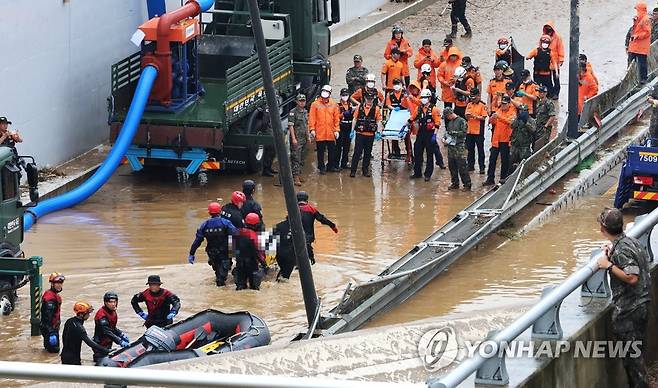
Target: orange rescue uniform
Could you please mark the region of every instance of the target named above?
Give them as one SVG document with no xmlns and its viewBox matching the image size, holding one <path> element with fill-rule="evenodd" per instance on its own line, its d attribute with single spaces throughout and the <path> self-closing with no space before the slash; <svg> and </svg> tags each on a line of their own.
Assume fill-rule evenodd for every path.
<svg viewBox="0 0 658 388">
<path fill-rule="evenodd" d="M 375 121 L 380 124 L 382 120 L 382 111 L 380 107 L 375 105 Z M 353 124 L 356 125 L 357 121 L 361 118 L 359 116 L 360 110 L 360 106 L 355 107 L 355 111 L 353 120 Z M 375 132 L 363 131 L 359 131 L 357 125 L 356 130 L 360 135 L 373 137 L 375 134 Z M 367 104 L 363 106 L 364 112 L 364 117 L 368 117 L 373 105 L 368 106 Z"/>
<path fill-rule="evenodd" d="M 335 141 L 335 133 L 339 133 L 340 114 L 338 105 L 330 98 L 325 102 L 323 98 L 318 98 L 311 104 L 309 114 L 309 130 L 315 130 L 316 134 L 315 137 L 317 141 Z"/>
<path fill-rule="evenodd" d="M 634 19 L 633 25 L 631 29 L 631 39 L 629 43 L 628 50 L 629 53 L 644 55 L 648 55 L 649 53 L 651 41 L 651 21 L 647 12 L 647 8 L 646 4 L 639 1 L 635 7 L 637 14 Z"/>
<path fill-rule="evenodd" d="M 472 102 L 467 105 L 466 111 L 467 123 L 468 125 L 467 130 L 467 134 L 476 135 L 482 134 L 483 124 L 486 119 L 488 115 L 485 103 L 481 99 L 478 103 Z"/>
<path fill-rule="evenodd" d="M 530 95 L 538 98 L 538 85 L 533 82 L 530 83 L 522 83 L 519 87 L 519 91 L 525 91 L 526 95 Z M 521 103 L 527 105 L 529 110 L 529 114 L 532 115 L 534 112 L 534 106 L 537 100 L 533 100 L 527 96 L 523 96 L 520 100 Z"/>
<path fill-rule="evenodd" d="M 403 37 L 400 42 L 393 38 L 388 43 L 385 49 L 384 56 L 386 60 L 391 60 L 391 53 L 392 49 L 397 47 L 400 52 L 400 61 L 403 66 L 403 76 L 408 76 L 410 75 L 408 63 L 409 58 L 413 55 L 413 50 L 410 45 L 408 41 Z"/>
<path fill-rule="evenodd" d="M 401 80 L 404 84 L 404 66 L 401 60 L 395 61 L 389 58 L 384 64 L 381 69 L 381 73 L 386 76 L 386 89 L 393 89 L 393 80 L 397 78 Z"/>
<path fill-rule="evenodd" d="M 355 100 L 359 103 L 363 103 L 364 102 L 363 95 L 363 88 L 360 88 L 354 92 L 350 97 Z M 384 103 L 385 99 L 384 100 L 384 95 L 381 90 L 376 90 L 377 92 L 378 105 L 380 105 Z M 375 90 L 374 88 L 373 91 Z"/>
<path fill-rule="evenodd" d="M 442 93 L 441 99 L 445 102 L 452 103 L 456 101 L 454 94 L 451 89 L 454 84 L 453 76 L 454 78 L 455 69 L 461 65 L 461 58 L 459 51 L 456 47 L 451 47 L 448 53 L 448 57 L 451 55 L 457 55 L 457 59 L 454 61 L 447 60 L 440 65 L 438 73 L 438 80 L 441 85 Z"/>
<path fill-rule="evenodd" d="M 506 112 L 501 108 L 496 109 L 496 118 L 492 120 L 495 122 L 495 128 L 492 139 L 492 146 L 498 148 L 500 142 L 509 143 L 511 138 L 512 130 L 511 125 L 517 115 L 517 111 L 515 107 L 511 104 L 509 104 L 509 108 Z"/>
<path fill-rule="evenodd" d="M 418 71 L 417 75 L 417 79 L 421 78 L 422 74 L 420 70 L 423 64 L 429 64 L 431 68 L 429 79 L 433 87 L 436 87 L 436 69 L 440 66 L 441 62 L 437 56 L 431 48 L 428 53 L 422 46 L 416 55 L 414 62 L 414 66 Z"/>
<path fill-rule="evenodd" d="M 549 20 L 543 27 L 550 26 L 553 30 L 553 35 L 549 35 L 551 38 L 551 42 L 549 46 L 551 53 L 551 70 L 558 70 L 560 65 L 564 62 L 565 58 L 564 47 L 562 39 L 555 28 L 553 22 Z M 539 43 L 541 46 L 541 41 Z"/>
<path fill-rule="evenodd" d="M 579 116 L 582 113 L 585 101 L 597 95 L 598 93 L 598 84 L 590 73 L 586 72 L 583 76 L 579 76 L 578 99 L 578 112 Z"/>
<path fill-rule="evenodd" d="M 500 81 L 494 78 L 490 80 L 487 89 L 487 93 L 489 97 L 488 109 L 492 112 L 496 110 L 496 109 L 500 107 L 500 101 L 502 96 L 507 93 L 506 92 L 505 84 L 510 81 L 510 79 L 503 77 Z"/>
</svg>

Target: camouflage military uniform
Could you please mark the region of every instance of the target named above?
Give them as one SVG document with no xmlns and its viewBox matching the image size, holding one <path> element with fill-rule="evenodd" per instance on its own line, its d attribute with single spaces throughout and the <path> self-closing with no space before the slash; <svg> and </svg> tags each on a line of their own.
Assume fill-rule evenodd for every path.
<svg viewBox="0 0 658 388">
<path fill-rule="evenodd" d="M 555 107 L 553 103 L 550 99 L 547 98 L 542 101 L 537 101 L 536 112 L 536 126 L 535 135 L 533 141 L 533 151 L 537 151 L 549 142 L 550 135 L 550 129 L 545 127 L 551 116 L 556 116 Z"/>
<path fill-rule="evenodd" d="M 365 85 L 365 76 L 369 73 L 368 69 L 362 66 L 361 68 L 352 67 L 347 70 L 346 77 L 346 81 L 350 94 L 352 94 L 357 90 Z"/>
<path fill-rule="evenodd" d="M 648 264 L 648 254 L 636 239 L 622 234 L 613 244 L 609 260 L 617 267 L 621 269 L 627 274 L 637 275 L 638 281 L 633 285 L 627 284 L 613 275 L 610 276 L 610 284 L 612 292 L 612 301 L 614 308 L 612 315 L 612 329 L 618 341 L 642 341 L 643 345 L 646 337 L 646 332 L 648 316 L 648 309 L 647 305 L 650 300 L 649 292 L 651 281 Z M 649 387 L 647 377 L 646 367 L 642 356 L 634 358 L 628 354 L 622 361 L 625 368 L 630 387 Z"/>
<path fill-rule="evenodd" d="M 306 158 L 308 145 L 307 146 L 309 133 L 308 128 L 308 111 L 305 109 L 301 109 L 298 107 L 294 107 L 289 113 L 289 123 L 293 125 L 293 128 L 297 142 L 297 146 L 290 144 L 290 156 L 292 173 L 294 176 L 300 174 Z"/>
<path fill-rule="evenodd" d="M 653 20 L 653 17 L 652 20 L 651 41 L 650 39 L 651 43 L 656 42 L 654 41 L 658 40 L 658 21 Z"/>
<path fill-rule="evenodd" d="M 458 188 L 460 177 L 464 188 L 471 188 L 471 180 L 468 171 L 466 161 L 466 155 L 465 142 L 467 131 L 467 122 L 462 118 L 458 116 L 453 120 L 447 121 L 446 132 L 448 156 L 448 162 L 451 178 L 453 188 Z"/>
<path fill-rule="evenodd" d="M 652 108 L 651 111 L 650 126 L 649 128 L 650 132 L 650 136 L 654 138 L 658 138 L 658 108 Z M 658 85 L 656 85 L 653 90 L 652 94 L 651 94 L 654 99 L 658 99 Z"/>
<path fill-rule="evenodd" d="M 511 124 L 512 131 L 511 140 L 511 151 L 510 162 L 513 166 L 521 162 L 521 160 L 528 158 L 531 154 L 531 146 L 534 139 L 534 133 L 536 129 L 536 122 L 530 116 L 526 122 L 524 122 L 517 118 Z"/>
</svg>

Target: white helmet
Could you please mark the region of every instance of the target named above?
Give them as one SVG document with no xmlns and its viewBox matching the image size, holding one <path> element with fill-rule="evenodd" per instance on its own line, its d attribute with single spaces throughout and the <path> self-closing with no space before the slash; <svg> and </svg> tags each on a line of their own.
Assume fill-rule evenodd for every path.
<svg viewBox="0 0 658 388">
<path fill-rule="evenodd" d="M 428 73 L 431 72 L 431 65 L 426 63 L 422 65 L 420 69 L 422 74 L 423 73 L 428 72 Z"/>
<path fill-rule="evenodd" d="M 375 74 L 371 73 L 368 73 L 365 77 L 365 81 L 368 82 L 376 82 L 376 78 Z"/>
<path fill-rule="evenodd" d="M 432 92 L 428 89 L 423 89 L 420 93 L 420 97 L 423 98 L 431 98 L 432 94 Z"/>
<path fill-rule="evenodd" d="M 321 90 L 322 91 L 326 91 L 330 93 L 332 92 L 332 87 L 329 85 L 324 85 Z"/>
<path fill-rule="evenodd" d="M 460 66 L 455 69 L 454 76 L 457 79 L 461 79 L 465 76 L 467 72 L 465 68 Z"/>
</svg>

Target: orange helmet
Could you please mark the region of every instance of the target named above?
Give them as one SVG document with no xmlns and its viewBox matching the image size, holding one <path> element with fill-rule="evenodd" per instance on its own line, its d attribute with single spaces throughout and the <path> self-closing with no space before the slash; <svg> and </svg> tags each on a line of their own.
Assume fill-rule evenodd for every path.
<svg viewBox="0 0 658 388">
<path fill-rule="evenodd" d="M 93 312 L 94 309 L 93 309 L 92 305 L 86 302 L 80 301 L 79 301 L 74 304 L 73 309 L 73 310 L 76 315 L 81 314 L 87 314 Z"/>
<path fill-rule="evenodd" d="M 540 42 L 545 43 L 551 43 L 552 40 L 550 36 L 546 35 L 542 35 L 540 39 Z"/>
<path fill-rule="evenodd" d="M 49 282 L 52 283 L 58 282 L 62 282 L 65 280 L 65 276 L 62 274 L 56 272 L 49 274 Z"/>
</svg>

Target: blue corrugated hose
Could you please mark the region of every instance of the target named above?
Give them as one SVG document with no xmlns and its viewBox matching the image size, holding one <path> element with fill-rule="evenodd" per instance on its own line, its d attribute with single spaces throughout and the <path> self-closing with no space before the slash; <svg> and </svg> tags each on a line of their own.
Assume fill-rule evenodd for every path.
<svg viewBox="0 0 658 388">
<path fill-rule="evenodd" d="M 126 118 L 113 147 L 105 160 L 94 174 L 76 189 L 59 196 L 43 201 L 24 215 L 24 230 L 28 231 L 37 219 L 46 215 L 75 205 L 87 199 L 106 183 L 119 165 L 127 149 L 132 142 L 138 127 L 152 88 L 158 73 L 154 66 L 146 66 L 142 72 Z"/>
</svg>

